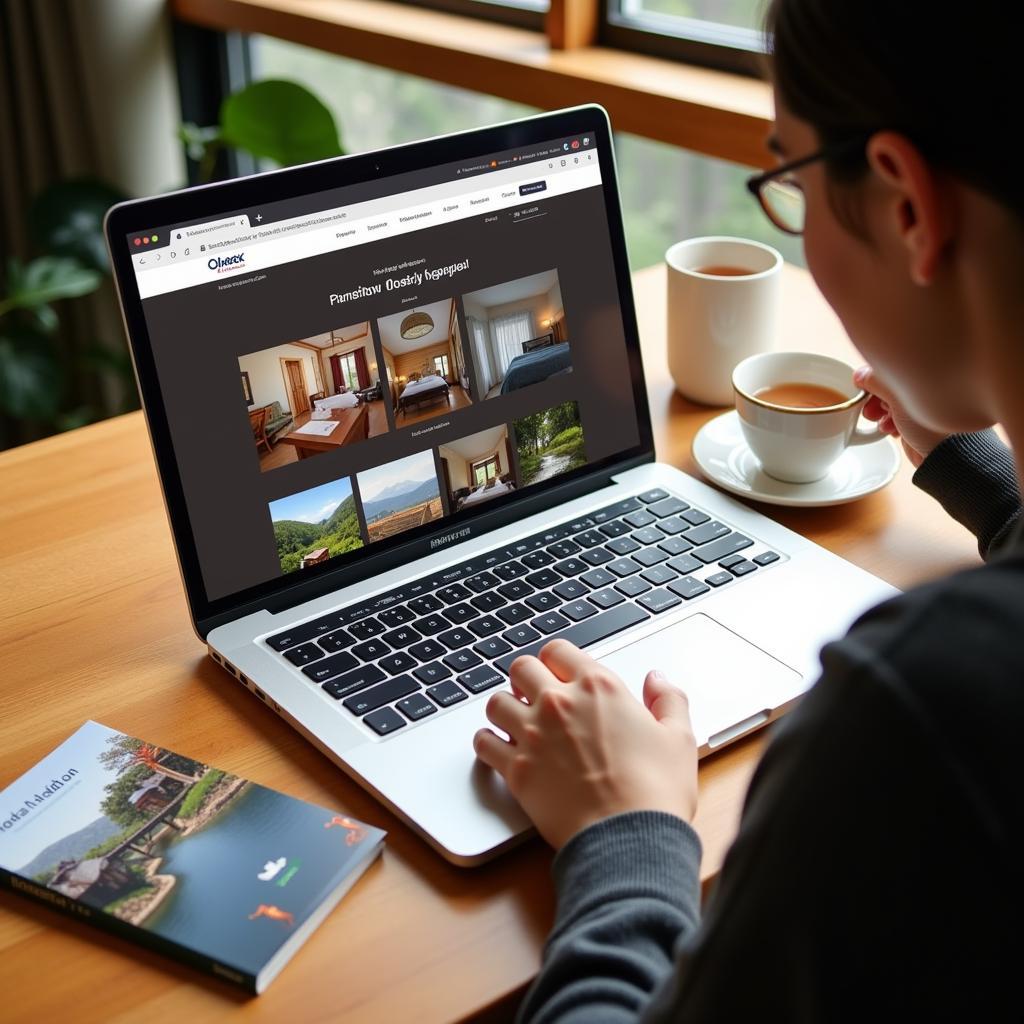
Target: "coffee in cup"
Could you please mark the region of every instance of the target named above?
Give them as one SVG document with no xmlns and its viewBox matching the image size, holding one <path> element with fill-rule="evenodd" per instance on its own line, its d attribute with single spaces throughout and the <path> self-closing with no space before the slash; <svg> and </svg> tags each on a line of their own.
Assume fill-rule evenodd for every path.
<svg viewBox="0 0 1024 1024">
<path fill-rule="evenodd" d="M 733 387 L 737 412 L 745 440 L 767 474 L 785 482 L 809 483 L 823 478 L 847 446 L 873 443 L 887 436 L 877 425 L 870 429 L 858 429 L 858 420 L 869 395 L 853 383 L 853 369 L 838 359 L 811 353 L 782 352 L 757 354 L 742 361 L 733 371 Z"/>
</svg>

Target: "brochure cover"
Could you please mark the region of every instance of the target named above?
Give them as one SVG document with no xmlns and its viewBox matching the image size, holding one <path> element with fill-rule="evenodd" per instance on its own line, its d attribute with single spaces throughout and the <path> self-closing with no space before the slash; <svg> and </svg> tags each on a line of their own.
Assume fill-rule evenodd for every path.
<svg viewBox="0 0 1024 1024">
<path fill-rule="evenodd" d="M 0 795 L 0 879 L 11 889 L 196 966 L 256 993 L 261 992 L 380 851 L 385 833 L 353 819 L 288 796 L 90 721 Z"/>
</svg>

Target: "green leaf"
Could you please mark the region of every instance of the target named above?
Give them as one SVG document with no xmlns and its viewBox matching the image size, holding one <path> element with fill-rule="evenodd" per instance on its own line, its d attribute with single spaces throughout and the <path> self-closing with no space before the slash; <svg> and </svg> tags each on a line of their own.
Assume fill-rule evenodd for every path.
<svg viewBox="0 0 1024 1024">
<path fill-rule="evenodd" d="M 221 131 L 219 126 L 207 127 L 201 127 L 191 122 L 186 122 L 180 126 L 178 133 L 179 137 L 186 147 L 188 157 L 197 162 L 202 161 L 209 147 L 213 144 L 221 141 Z"/>
<path fill-rule="evenodd" d="M 9 324 L 0 333 L 0 409 L 17 418 L 52 420 L 56 415 L 60 404 L 63 383 L 61 369 L 52 344 L 46 336 L 23 325 Z"/>
<path fill-rule="evenodd" d="M 50 186 L 37 196 L 29 209 L 29 225 L 32 236 L 39 247 L 50 254 L 74 259 L 85 266 L 104 273 L 109 272 L 109 261 L 103 233 L 103 219 L 108 209 L 126 197 L 111 186 L 95 180 L 83 178 L 63 181 Z"/>
<path fill-rule="evenodd" d="M 75 259 L 55 257 L 41 257 L 24 266 L 17 260 L 10 260 L 8 266 L 8 296 L 0 302 L 0 315 L 10 310 L 19 308 L 34 311 L 41 324 L 52 322 L 51 315 L 45 312 L 40 312 L 40 308 L 60 299 L 76 297 L 90 293 L 98 287 L 102 279 L 101 274 L 78 263 Z"/>
<path fill-rule="evenodd" d="M 315 95 L 296 83 L 280 80 L 268 80 L 253 84 L 229 96 L 222 105 L 220 118 L 223 140 L 230 145 L 246 150 L 258 157 L 268 157 L 283 166 L 342 155 L 337 127 L 330 111 Z"/>
</svg>

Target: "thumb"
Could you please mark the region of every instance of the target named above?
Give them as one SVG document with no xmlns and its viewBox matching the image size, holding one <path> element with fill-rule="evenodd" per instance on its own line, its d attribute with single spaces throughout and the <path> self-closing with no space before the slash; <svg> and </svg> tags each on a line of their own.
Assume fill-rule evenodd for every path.
<svg viewBox="0 0 1024 1024">
<path fill-rule="evenodd" d="M 652 670 L 645 678 L 643 689 L 643 699 L 646 706 L 658 722 L 675 721 L 682 721 L 689 724 L 689 712 L 688 699 L 684 692 L 669 682 L 666 676 L 660 670 Z"/>
</svg>

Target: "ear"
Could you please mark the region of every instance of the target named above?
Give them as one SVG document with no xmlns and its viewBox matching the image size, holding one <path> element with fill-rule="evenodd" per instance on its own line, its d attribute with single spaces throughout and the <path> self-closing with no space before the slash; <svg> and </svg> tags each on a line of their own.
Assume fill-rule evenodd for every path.
<svg viewBox="0 0 1024 1024">
<path fill-rule="evenodd" d="M 903 135 L 889 130 L 872 135 L 866 147 L 866 156 L 871 169 L 887 190 L 887 207 L 891 214 L 891 225 L 907 251 L 909 275 L 915 284 L 926 286 L 932 282 L 942 255 L 952 236 L 952 218 L 948 194 L 941 179 L 913 143 Z"/>
</svg>

